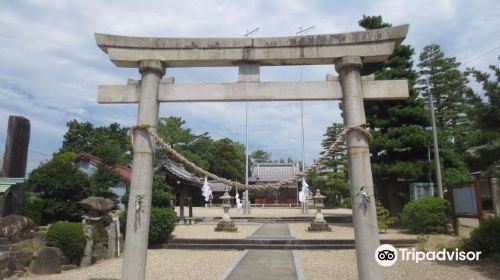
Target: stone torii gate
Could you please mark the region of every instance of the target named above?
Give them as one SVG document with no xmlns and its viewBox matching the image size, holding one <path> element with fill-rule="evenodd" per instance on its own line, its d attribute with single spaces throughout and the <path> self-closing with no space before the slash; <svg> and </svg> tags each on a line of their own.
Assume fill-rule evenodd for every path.
<svg viewBox="0 0 500 280">
<path fill-rule="evenodd" d="M 408 32 L 408 25 L 373 30 L 349 33 L 267 38 L 150 38 L 95 34 L 97 44 L 117 67 L 138 68 L 142 76 L 141 81 L 129 81 L 127 85 L 99 86 L 97 99 L 100 104 L 121 103 L 139 103 L 137 125 L 146 125 L 156 129 L 160 102 L 189 102 L 266 101 L 335 100 L 342 100 L 345 126 L 358 126 L 366 123 L 363 100 L 402 99 L 408 97 L 407 80 L 376 81 L 362 76 L 370 74 L 377 65 L 383 62 L 392 54 L 394 47 L 400 44 Z M 352 131 L 347 138 L 348 165 L 353 203 L 353 215 L 358 273 L 360 279 L 383 279 L 383 269 L 375 262 L 375 252 L 379 243 L 375 204 L 373 186 L 368 141 L 359 131 Z M 146 131 L 138 129 L 133 132 L 135 140 L 134 147 L 133 168 L 127 217 L 127 230 L 123 268 L 123 279 L 133 280 L 144 279 L 148 241 L 153 171 L 153 155 L 154 141 Z M 313 65 L 328 64 L 334 65 L 340 77 L 327 75 L 326 81 L 292 82 L 260 82 L 259 66 L 298 65 Z M 238 83 L 176 84 L 173 78 L 162 79 L 166 68 L 185 67 L 218 67 L 233 66 L 239 67 Z"/>
</svg>

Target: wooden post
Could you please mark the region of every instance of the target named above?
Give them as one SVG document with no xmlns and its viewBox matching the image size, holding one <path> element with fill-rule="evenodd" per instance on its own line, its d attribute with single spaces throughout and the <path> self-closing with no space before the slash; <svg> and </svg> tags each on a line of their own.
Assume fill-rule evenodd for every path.
<svg viewBox="0 0 500 280">
<path fill-rule="evenodd" d="M 5 150 L 3 160 L 3 176 L 14 178 L 24 178 L 26 174 L 28 150 L 30 138 L 30 121 L 22 116 L 9 116 L 8 125 L 8 133 L 5 146 Z"/>
<path fill-rule="evenodd" d="M 368 142 L 367 138 L 357 131 L 352 131 L 347 137 L 347 150 L 349 173 L 351 189 L 352 205 L 358 275 L 360 280 L 374 279 L 379 280 L 384 278 L 382 267 L 378 265 L 375 259 L 375 252 L 380 243 L 378 235 L 378 229 L 375 205 L 375 200 Z M 360 71 L 362 64 L 360 57 L 344 57 L 337 60 L 335 65 L 337 71 L 340 75 L 343 94 L 343 104 L 344 121 L 346 126 L 358 126 L 366 123 L 363 101 L 363 91 Z"/>
<path fill-rule="evenodd" d="M 492 197 L 494 199 L 492 199 L 495 212 L 496 217 L 500 217 L 500 187 L 498 182 L 498 178 L 490 178 L 490 182 Z"/>
<path fill-rule="evenodd" d="M 179 216 L 179 224 L 185 224 L 185 221 L 184 206 L 186 196 L 184 190 L 182 190 L 180 194 L 179 203 L 179 211 L 180 209 Z"/>
<path fill-rule="evenodd" d="M 124 260 L 122 272 L 124 280 L 138 280 L 145 279 L 145 274 L 147 254 L 150 219 L 153 172 L 153 163 L 154 141 L 146 130 L 137 128 L 134 132 L 134 147 L 133 166 L 129 200 L 127 214 L 127 223 Z M 158 90 L 161 78 L 165 73 L 165 69 L 160 61 L 147 60 L 139 62 L 139 67 L 142 78 L 140 86 L 140 96 L 137 125 L 148 125 L 153 129 L 157 129 L 159 105 L 158 100 Z"/>
</svg>

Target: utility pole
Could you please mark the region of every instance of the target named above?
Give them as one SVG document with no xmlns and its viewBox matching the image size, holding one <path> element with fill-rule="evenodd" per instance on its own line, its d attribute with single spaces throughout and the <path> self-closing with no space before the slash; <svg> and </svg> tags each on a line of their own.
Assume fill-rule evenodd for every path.
<svg viewBox="0 0 500 280">
<path fill-rule="evenodd" d="M 249 151 L 248 146 L 249 148 L 248 139 L 248 102 L 245 102 L 245 126 L 246 130 L 245 139 L 245 185 L 248 185 L 249 169 Z M 244 202 L 243 207 L 243 214 L 250 214 L 251 212 L 251 204 L 249 198 L 249 191 L 245 190 L 243 197 Z M 250 31 L 248 29 L 247 31 L 244 35 L 244 37 L 250 37 L 256 33 L 260 30 L 260 26 Z"/>
<path fill-rule="evenodd" d="M 300 101 L 301 117 L 301 160 L 302 162 L 300 171 L 303 172 L 305 169 L 305 141 L 304 122 L 304 118 L 303 101 Z M 316 27 L 315 25 L 303 29 L 302 27 L 299 27 L 299 31 L 296 32 L 296 35 L 302 36 Z M 308 200 L 309 196 L 306 192 L 305 194 L 306 200 L 301 206 L 302 212 L 304 214 L 308 214 L 308 203 L 307 198 Z M 303 67 L 304 66 L 300 65 L 300 81 L 302 84 L 303 80 Z M 298 186 L 297 187 L 297 203 L 298 201 L 299 193 Z M 302 185 L 302 190 L 304 190 L 304 188 Z M 304 179 L 303 182 L 305 182 Z"/>
<path fill-rule="evenodd" d="M 426 76 L 427 88 L 429 107 L 431 118 L 431 119 L 433 138 L 434 158 L 435 162 L 436 184 L 437 184 L 438 196 L 443 199 L 443 193 L 441 173 L 440 160 L 438 145 L 437 133 L 437 129 L 435 121 L 435 116 L 434 112 L 433 99 L 430 89 L 429 80 L 428 76 Z"/>
</svg>

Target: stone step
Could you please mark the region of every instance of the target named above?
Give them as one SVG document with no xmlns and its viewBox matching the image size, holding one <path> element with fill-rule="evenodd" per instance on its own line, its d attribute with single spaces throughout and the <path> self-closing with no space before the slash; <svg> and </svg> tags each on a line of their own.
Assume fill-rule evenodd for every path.
<svg viewBox="0 0 500 280">
<path fill-rule="evenodd" d="M 230 218 L 236 222 L 236 223 L 241 222 L 269 223 L 282 223 L 305 222 L 312 222 L 315 218 L 312 216 L 304 216 L 282 217 L 253 217 L 249 216 L 239 217 L 234 217 L 234 216 Z M 323 216 L 327 223 L 352 223 L 352 215 L 336 215 L 334 216 Z M 205 221 L 210 221 L 217 222 L 221 220 L 221 217 L 214 217 L 212 218 L 205 218 Z"/>
<path fill-rule="evenodd" d="M 265 238 L 257 239 L 253 238 L 243 239 L 199 239 L 179 238 L 175 238 L 169 240 L 167 244 L 254 244 L 258 245 L 260 244 L 264 245 L 268 244 L 277 245 L 322 245 L 336 245 L 355 244 L 355 239 L 276 239 L 272 238 L 264 239 Z M 416 244 L 418 241 L 415 239 L 383 239 L 379 242 L 386 243 L 395 245 L 404 244 Z"/>
<path fill-rule="evenodd" d="M 238 250 L 254 249 L 271 250 L 332 250 L 351 249 L 355 249 L 355 243 L 339 244 L 212 244 L 208 243 L 204 244 L 184 243 L 177 243 L 173 244 L 169 243 L 168 244 L 164 244 L 160 247 L 156 247 L 153 249 L 182 249 L 205 250 L 231 250 L 229 249 Z M 403 243 L 399 244 L 392 244 L 396 247 L 411 247 L 415 245 L 415 243 Z"/>
</svg>

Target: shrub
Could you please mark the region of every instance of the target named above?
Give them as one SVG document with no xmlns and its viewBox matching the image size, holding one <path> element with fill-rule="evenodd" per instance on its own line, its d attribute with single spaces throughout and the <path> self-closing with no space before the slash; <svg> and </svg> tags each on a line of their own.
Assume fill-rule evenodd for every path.
<svg viewBox="0 0 500 280">
<path fill-rule="evenodd" d="M 490 256 L 497 254 L 500 254 L 500 217 L 490 217 L 480 222 L 479 227 L 473 230 L 470 235 L 470 238 L 464 240 L 464 249 L 468 251 L 481 251 L 483 257 Z"/>
<path fill-rule="evenodd" d="M 411 231 L 415 233 L 444 233 L 448 232 L 448 225 L 450 221 L 451 213 L 451 204 L 447 200 L 435 197 L 427 197 L 410 202 L 404 206 L 401 216 L 401 222 L 403 226 L 408 228 Z"/>
<path fill-rule="evenodd" d="M 23 211 L 23 215 L 30 218 L 31 219 L 38 225 L 40 225 L 42 220 L 42 211 L 44 208 L 44 203 L 43 199 L 37 196 L 29 195 L 30 196 L 27 195 L 25 199 L 25 203 Z"/>
<path fill-rule="evenodd" d="M 161 208 L 153 207 L 151 213 L 149 233 L 149 244 L 156 244 L 165 242 L 168 238 L 170 234 L 174 229 L 177 222 L 177 216 L 175 212 L 172 208 Z M 127 212 L 123 211 L 120 215 L 120 229 L 122 234 L 126 235 L 126 222 Z"/>
<path fill-rule="evenodd" d="M 347 208 L 352 209 L 352 199 L 349 197 L 342 199 L 341 207 L 343 208 Z"/>
<path fill-rule="evenodd" d="M 383 206 L 381 202 L 377 201 L 376 205 L 377 221 L 379 232 L 386 232 L 387 228 L 394 224 L 396 220 L 395 218 L 390 216 L 390 212 Z"/>
<path fill-rule="evenodd" d="M 51 246 L 56 247 L 61 249 L 64 254 L 70 261 L 74 263 L 79 261 L 83 254 L 86 243 L 86 239 L 84 235 L 83 228 L 83 224 L 79 223 L 65 222 L 57 222 L 52 224 L 48 230 L 46 239 L 47 241 L 47 246 Z"/>
<path fill-rule="evenodd" d="M 174 229 L 177 222 L 177 218 L 176 214 L 174 210 L 170 208 L 152 208 L 150 224 L 149 241 L 150 244 L 161 243 L 167 240 L 169 235 Z"/>
</svg>

